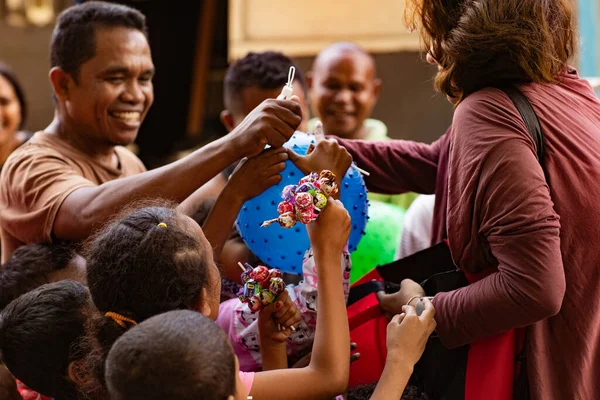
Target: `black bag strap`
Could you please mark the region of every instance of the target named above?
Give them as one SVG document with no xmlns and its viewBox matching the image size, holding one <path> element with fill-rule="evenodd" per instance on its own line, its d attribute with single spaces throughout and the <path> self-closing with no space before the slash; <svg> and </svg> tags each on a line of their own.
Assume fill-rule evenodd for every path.
<svg viewBox="0 0 600 400">
<path fill-rule="evenodd" d="M 541 125 L 533 107 L 527 98 L 520 90 L 513 86 L 507 86 L 498 88 L 501 90 L 508 96 L 519 112 L 526 126 L 528 132 L 532 138 L 536 148 L 537 158 L 543 170 L 547 184 L 550 185 L 544 164 L 545 149 L 544 148 L 544 137 L 542 132 Z"/>
</svg>

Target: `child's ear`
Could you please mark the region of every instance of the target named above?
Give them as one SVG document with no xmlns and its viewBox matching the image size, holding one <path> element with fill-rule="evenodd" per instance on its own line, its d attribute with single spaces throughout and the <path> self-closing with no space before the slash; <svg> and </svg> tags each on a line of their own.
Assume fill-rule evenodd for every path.
<svg viewBox="0 0 600 400">
<path fill-rule="evenodd" d="M 208 300 L 208 291 L 204 288 L 203 287 L 198 298 L 196 306 L 196 311 L 200 312 L 203 315 L 210 318 L 211 314 L 211 309 Z"/>
<path fill-rule="evenodd" d="M 230 111 L 225 109 L 220 114 L 220 119 L 223 125 L 224 125 L 228 132 L 231 132 L 235 127 L 233 116 Z"/>
<path fill-rule="evenodd" d="M 78 386 L 80 386 L 87 382 L 88 376 L 85 371 L 84 360 L 76 360 L 69 363 L 68 368 L 68 378 Z"/>
</svg>

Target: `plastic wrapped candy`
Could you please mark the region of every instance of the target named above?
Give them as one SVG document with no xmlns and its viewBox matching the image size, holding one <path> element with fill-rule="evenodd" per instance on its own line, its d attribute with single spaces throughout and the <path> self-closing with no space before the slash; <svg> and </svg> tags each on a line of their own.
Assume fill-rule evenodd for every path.
<svg viewBox="0 0 600 400">
<path fill-rule="evenodd" d="M 306 208 L 308 209 L 304 209 L 298 210 L 297 217 L 298 221 L 299 221 L 304 224 L 308 224 L 309 223 L 317 218 L 317 214 L 315 212 L 313 208 Z"/>
<path fill-rule="evenodd" d="M 318 218 L 321 211 L 327 206 L 328 196 L 334 195 L 338 192 L 338 188 L 335 182 L 336 177 L 334 173 L 329 170 L 323 170 L 320 174 L 312 173 L 300 179 L 298 185 L 289 185 L 285 186 L 282 192 L 282 197 L 284 201 L 279 203 L 278 208 L 279 217 L 275 219 L 264 221 L 261 226 L 266 227 L 277 221 L 283 228 L 292 228 L 298 220 L 305 225 Z"/>
<path fill-rule="evenodd" d="M 289 186 L 285 186 L 282 192 L 282 198 L 283 200 L 288 202 L 292 202 L 294 197 L 296 193 L 297 186 L 295 185 L 287 185 Z"/>
<path fill-rule="evenodd" d="M 251 275 L 252 277 L 258 284 L 263 285 L 267 283 L 269 281 L 270 277 L 270 273 L 268 268 L 264 266 L 260 265 L 259 265 L 252 270 Z"/>
<path fill-rule="evenodd" d="M 260 292 L 258 296 L 264 306 L 266 306 L 274 302 L 274 301 L 276 297 L 274 294 L 269 291 L 265 290 L 264 290 Z"/>
<path fill-rule="evenodd" d="M 285 290 L 285 284 L 282 279 L 281 271 L 277 269 L 269 269 L 264 266 L 253 267 L 248 264 L 245 266 L 238 262 L 243 271 L 242 276 L 242 280 L 246 277 L 251 277 L 244 284 L 243 288 L 238 294 L 240 301 L 246 303 L 252 312 L 258 312 L 264 307 L 274 302 L 277 296 Z"/>
<path fill-rule="evenodd" d="M 277 296 L 285 290 L 285 284 L 282 278 L 278 277 L 275 277 L 270 279 L 269 291 L 275 295 Z"/>
<path fill-rule="evenodd" d="M 280 270 L 278 269 L 270 269 L 269 272 L 270 279 L 277 278 L 282 278 L 282 274 Z"/>
<path fill-rule="evenodd" d="M 328 199 L 325 195 L 321 193 L 317 193 L 314 197 L 313 202 L 314 200 L 314 206 L 320 210 L 324 209 L 327 204 L 328 200 Z"/>
<path fill-rule="evenodd" d="M 320 188 L 321 192 L 326 196 L 332 196 L 336 194 L 338 190 L 336 184 L 325 179 L 321 179 L 319 180 Z"/>
<path fill-rule="evenodd" d="M 294 206 L 292 203 L 285 201 L 283 201 L 278 204 L 278 214 L 281 214 L 279 215 L 289 212 L 293 212 L 294 210 Z"/>
<path fill-rule="evenodd" d="M 336 178 L 336 176 L 332 171 L 328 170 L 323 170 L 319 175 L 319 180 L 325 179 L 330 182 L 335 182 Z"/>
<path fill-rule="evenodd" d="M 295 203 L 298 208 L 303 210 L 308 208 L 312 206 L 313 204 L 313 196 L 309 193 L 298 193 L 296 196 Z"/>
<path fill-rule="evenodd" d="M 308 193 L 312 194 L 316 193 L 317 188 L 313 182 L 307 182 L 298 186 L 296 190 L 296 196 L 301 193 Z"/>
<path fill-rule="evenodd" d="M 246 303 L 247 303 L 250 310 L 250 311 L 254 312 L 258 312 L 259 311 L 263 308 L 263 304 L 258 296 L 255 295 L 247 299 Z"/>
</svg>

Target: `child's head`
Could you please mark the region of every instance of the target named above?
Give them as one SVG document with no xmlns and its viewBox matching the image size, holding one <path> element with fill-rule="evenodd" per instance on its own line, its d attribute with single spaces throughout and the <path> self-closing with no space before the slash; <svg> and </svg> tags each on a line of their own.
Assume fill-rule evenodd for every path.
<svg viewBox="0 0 600 400">
<path fill-rule="evenodd" d="M 88 265 L 87 279 L 94 302 L 100 311 L 118 313 L 139 322 L 164 312 L 180 309 L 187 309 L 200 311 L 207 316 L 216 319 L 219 304 L 220 280 L 219 272 L 214 262 L 211 247 L 202 230 L 191 218 L 179 213 L 172 207 L 163 203 L 124 212 L 88 241 L 85 252 Z"/>
<path fill-rule="evenodd" d="M 224 95 L 225 109 L 221 114 L 221 120 L 229 132 L 232 130 L 255 108 L 264 100 L 270 98 L 276 98 L 280 94 L 288 79 L 288 73 L 291 66 L 296 67 L 295 78 L 293 84 L 294 94 L 299 97 L 303 115 L 303 121 L 298 129 L 306 132 L 308 115 L 308 108 L 306 98 L 306 85 L 300 70 L 290 58 L 278 52 L 267 51 L 262 53 L 250 53 L 235 62 L 228 68 L 224 83 Z"/>
<path fill-rule="evenodd" d="M 44 285 L 19 297 L 8 305 L 0 315 L 0 351 L 4 362 L 14 376 L 32 389 L 44 395 L 60 400 L 78 399 L 78 386 L 86 380 L 82 361 L 87 353 L 83 343 L 85 322 L 95 311 L 88 289 L 80 283 L 72 281 L 61 281 Z"/>
<path fill-rule="evenodd" d="M 10 302 L 25 293 L 47 283 L 68 279 L 85 283 L 85 261 L 81 256 L 77 255 L 72 246 L 61 246 L 46 244 L 30 244 L 18 248 L 7 262 L 0 267 L 0 310 L 7 306 Z"/>
<path fill-rule="evenodd" d="M 106 363 L 106 378 L 107 386 L 113 400 L 157 399 L 198 400 L 224 400 L 236 395 L 236 385 L 238 378 L 235 355 L 225 333 L 211 320 L 196 312 L 180 310 L 159 315 L 149 319 L 131 329 L 118 339 L 110 351 Z"/>
<path fill-rule="evenodd" d="M 169 311 L 183 309 L 198 311 L 214 320 L 218 313 L 220 293 L 220 275 L 213 259 L 212 250 L 200 227 L 190 218 L 177 212 L 174 208 L 165 203 L 154 202 L 154 205 L 126 210 L 90 239 L 85 245 L 85 253 L 88 264 L 88 283 L 92 297 L 101 315 L 91 322 L 90 334 L 97 354 L 89 358 L 89 368 L 93 370 L 99 384 L 103 384 L 103 372 L 104 359 L 115 340 L 134 324 L 119 322 L 105 313 L 115 313 L 138 323 L 156 315 Z"/>
<path fill-rule="evenodd" d="M 322 121 L 325 133 L 351 139 L 359 139 L 364 137 L 363 122 L 370 116 L 379 95 L 381 87 L 381 82 L 376 76 L 375 63 L 372 56 L 355 44 L 343 42 L 330 45 L 320 52 L 313 64 L 312 71 L 307 77 L 313 114 Z"/>
</svg>

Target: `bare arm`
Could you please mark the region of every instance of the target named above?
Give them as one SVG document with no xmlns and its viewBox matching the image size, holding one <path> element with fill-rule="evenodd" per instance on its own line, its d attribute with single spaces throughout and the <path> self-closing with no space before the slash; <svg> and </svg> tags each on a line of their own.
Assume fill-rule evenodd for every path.
<svg viewBox="0 0 600 400">
<path fill-rule="evenodd" d="M 260 311 L 258 319 L 258 325 L 261 355 L 262 357 L 262 371 L 288 369 L 287 346 L 287 340 L 292 332 L 291 326 L 295 325 L 301 321 L 301 314 L 298 308 L 291 299 L 287 290 L 284 290 L 278 297 L 274 303 L 266 307 Z"/>
<path fill-rule="evenodd" d="M 228 139 L 223 138 L 204 147 L 181 160 L 157 169 L 129 177 L 108 182 L 98 186 L 80 188 L 72 192 L 64 201 L 59 209 L 54 223 L 53 234 L 57 238 L 75 241 L 83 240 L 100 224 L 107 220 L 122 207 L 136 199 L 165 197 L 176 202 L 181 202 L 239 156 Z"/>
<path fill-rule="evenodd" d="M 370 400 L 397 400 L 401 397 L 413 371 L 415 365 L 420 358 L 425 348 L 428 338 L 435 329 L 436 323 L 434 319 L 435 311 L 429 299 L 423 299 L 425 309 L 421 316 L 417 316 L 415 308 L 410 306 L 404 306 L 402 313 L 395 316 L 388 325 L 387 332 L 387 345 L 388 353 L 384 371 Z"/>
<path fill-rule="evenodd" d="M 113 214 L 132 200 L 148 197 L 164 197 L 181 203 L 197 189 L 234 161 L 245 156 L 251 157 L 260 154 L 267 144 L 277 148 L 290 138 L 301 119 L 300 105 L 293 101 L 281 101 L 270 99 L 265 101 L 248 115 L 237 128 L 228 135 L 200 149 L 183 159 L 161 168 L 134 176 L 109 182 L 95 187 L 86 187 L 75 190 L 67 197 L 60 207 L 54 222 L 53 235 L 58 238 L 77 241 L 86 238 L 94 228 L 106 220 Z M 183 208 L 189 209 L 190 205 L 184 202 Z"/>
<path fill-rule="evenodd" d="M 342 282 L 341 265 L 341 254 L 350 232 L 350 220 L 348 214 L 339 201 L 330 199 L 330 203 L 316 222 L 311 223 L 308 228 L 317 268 L 319 294 L 317 299 L 318 307 L 316 331 L 310 364 L 304 368 L 262 372 L 256 374 L 250 395 L 256 400 L 277 399 L 295 400 L 314 399 L 330 399 L 345 391 L 348 382 L 350 353 L 349 332 Z"/>
<path fill-rule="evenodd" d="M 221 193 L 203 225 L 203 230 L 213 249 L 215 259 L 218 264 L 225 241 L 230 237 L 232 227 L 244 202 L 260 194 L 270 187 L 278 183 L 281 179 L 280 173 L 285 167 L 285 162 L 288 156 L 283 148 L 269 149 L 258 156 L 244 161 L 232 175 Z M 231 280 L 239 282 L 239 269 L 235 266 L 232 271 L 222 271 L 223 276 Z"/>
</svg>

